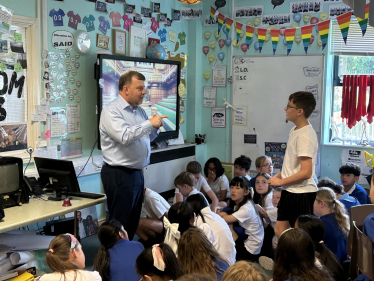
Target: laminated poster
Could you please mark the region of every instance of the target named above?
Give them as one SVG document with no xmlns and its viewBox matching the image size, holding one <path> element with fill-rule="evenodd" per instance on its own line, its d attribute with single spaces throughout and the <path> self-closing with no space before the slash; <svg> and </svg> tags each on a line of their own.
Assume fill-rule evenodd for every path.
<svg viewBox="0 0 374 281">
<path fill-rule="evenodd" d="M 265 155 L 270 157 L 274 166 L 274 173 L 278 173 L 282 167 L 286 149 L 287 147 L 287 143 L 271 142 L 265 142 Z"/>
<path fill-rule="evenodd" d="M 65 125 L 66 123 L 66 112 L 64 109 L 60 108 L 51 108 L 52 113 L 51 114 L 51 137 L 57 137 L 64 136 L 66 133 Z"/>
</svg>

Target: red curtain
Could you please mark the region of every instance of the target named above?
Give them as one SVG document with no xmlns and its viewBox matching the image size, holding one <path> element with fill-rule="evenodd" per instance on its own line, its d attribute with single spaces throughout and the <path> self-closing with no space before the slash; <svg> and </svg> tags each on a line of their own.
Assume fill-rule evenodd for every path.
<svg viewBox="0 0 374 281">
<path fill-rule="evenodd" d="M 341 111 L 341 116 L 345 121 L 349 128 L 351 128 L 356 125 L 357 122 L 361 120 L 361 118 L 367 115 L 368 121 L 370 123 L 372 123 L 374 115 L 374 79 L 365 75 L 344 75 L 343 78 L 342 104 Z M 366 94 L 368 85 L 370 88 L 370 97 L 368 106 L 366 106 Z"/>
</svg>

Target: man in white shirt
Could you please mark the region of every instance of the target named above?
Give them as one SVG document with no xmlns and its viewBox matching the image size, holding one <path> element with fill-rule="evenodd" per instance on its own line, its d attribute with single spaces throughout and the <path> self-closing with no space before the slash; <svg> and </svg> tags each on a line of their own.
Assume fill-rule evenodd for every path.
<svg viewBox="0 0 374 281">
<path fill-rule="evenodd" d="M 86 237 L 87 235 L 86 236 L 85 225 L 85 220 L 83 220 L 81 216 L 81 212 L 79 211 L 77 211 L 78 228 L 79 234 L 79 238 L 82 239 Z"/>
</svg>

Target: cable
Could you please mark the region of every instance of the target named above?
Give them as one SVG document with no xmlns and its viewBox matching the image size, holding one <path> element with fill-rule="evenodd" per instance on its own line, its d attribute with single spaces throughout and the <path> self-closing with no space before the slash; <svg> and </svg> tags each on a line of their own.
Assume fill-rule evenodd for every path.
<svg viewBox="0 0 374 281">
<path fill-rule="evenodd" d="M 34 150 L 30 145 L 26 150 L 26 151 L 30 156 L 29 160 L 26 166 L 23 174 L 25 175 L 25 172 L 31 161 L 32 155 L 34 151 Z"/>
<path fill-rule="evenodd" d="M 77 178 L 78 178 L 85 168 L 87 164 L 89 161 L 89 160 L 92 156 L 93 151 L 97 142 L 98 142 L 98 139 L 97 139 L 94 144 L 92 148 L 89 156 L 85 164 L 82 169 L 77 176 Z"/>
</svg>

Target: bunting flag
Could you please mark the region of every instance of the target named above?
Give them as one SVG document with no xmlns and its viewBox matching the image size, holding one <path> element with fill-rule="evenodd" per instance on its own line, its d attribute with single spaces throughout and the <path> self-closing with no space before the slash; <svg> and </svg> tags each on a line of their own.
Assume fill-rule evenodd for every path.
<svg viewBox="0 0 374 281">
<path fill-rule="evenodd" d="M 324 49 L 327 43 L 329 31 L 330 25 L 330 20 L 328 20 L 321 22 L 317 23 L 318 28 L 322 44 L 322 50 Z"/>
<path fill-rule="evenodd" d="M 362 31 L 362 35 L 364 36 L 366 32 L 367 28 L 368 19 L 369 13 L 369 9 L 370 3 L 367 3 L 365 7 L 365 19 L 361 19 L 360 17 L 357 17 L 357 19 Z"/>
<path fill-rule="evenodd" d="M 235 22 L 236 31 L 237 37 L 237 41 L 238 43 L 240 39 L 240 35 L 243 24 L 239 22 Z"/>
<path fill-rule="evenodd" d="M 248 49 L 251 42 L 255 28 L 254 30 L 254 27 L 247 25 L 246 26 L 246 42 Z"/>
<path fill-rule="evenodd" d="M 210 17 L 209 22 L 212 23 L 214 15 L 215 15 L 216 11 L 216 9 L 214 9 L 211 5 L 210 13 Z"/>
<path fill-rule="evenodd" d="M 259 48 L 259 52 L 260 54 L 265 40 L 267 29 L 265 28 L 259 28 L 257 29 L 258 35 Z"/>
<path fill-rule="evenodd" d="M 233 25 L 233 20 L 227 17 L 226 20 L 226 33 L 227 33 L 226 35 L 228 36 L 231 29 L 232 23 Z"/>
<path fill-rule="evenodd" d="M 285 35 L 287 46 L 287 55 L 289 55 L 290 51 L 291 51 L 295 35 L 296 31 L 296 28 L 289 28 L 291 29 L 286 29 L 285 31 Z"/>
<path fill-rule="evenodd" d="M 305 53 L 307 54 L 308 49 L 311 37 L 313 30 L 314 25 L 309 25 L 301 27 L 301 31 L 302 37 Z"/>
<path fill-rule="evenodd" d="M 278 29 L 270 29 L 272 43 L 273 49 L 273 55 L 275 55 L 276 50 L 279 40 L 280 31 L 282 30 Z"/>
<path fill-rule="evenodd" d="M 204 0 L 177 0 L 180 2 L 190 4 L 196 4 L 203 1 Z"/>
<path fill-rule="evenodd" d="M 352 14 L 352 12 L 347 12 L 349 13 L 346 13 L 337 17 L 336 18 L 338 22 L 342 35 L 343 39 L 346 45 L 347 41 L 347 39 L 350 22 Z"/>
<path fill-rule="evenodd" d="M 224 19 L 224 15 L 220 13 L 218 15 L 218 34 L 219 34 L 221 29 L 223 25 Z"/>
</svg>

